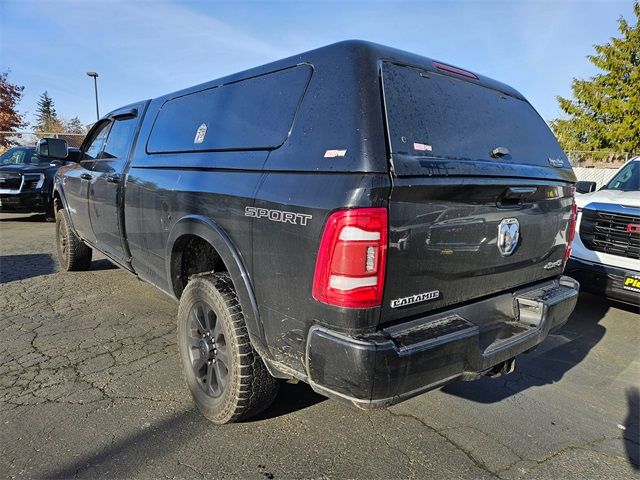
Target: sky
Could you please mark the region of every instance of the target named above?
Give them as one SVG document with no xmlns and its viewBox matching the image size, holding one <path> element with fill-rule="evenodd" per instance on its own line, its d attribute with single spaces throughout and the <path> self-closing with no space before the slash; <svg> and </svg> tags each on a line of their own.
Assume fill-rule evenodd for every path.
<svg viewBox="0 0 640 480">
<path fill-rule="evenodd" d="M 33 123 L 37 100 L 45 89 L 53 99 L 59 116 L 67 119 L 78 116 L 84 124 L 95 122 L 94 84 L 85 71 L 97 71 L 100 114 L 132 102 L 154 97 L 341 40 L 364 39 L 413 52 L 486 75 L 513 86 L 525 95 L 546 121 L 560 116 L 556 95 L 571 96 L 571 78 L 588 78 L 599 72 L 585 57 L 593 52 L 593 45 L 604 43 L 617 34 L 617 20 L 621 15 L 633 22 L 632 0 L 564 0 L 356 1 L 236 1 L 232 2 L 163 0 L 0 0 L 0 71 L 10 70 L 9 80 L 25 87 L 19 110 L 27 113 L 27 120 Z"/>
</svg>

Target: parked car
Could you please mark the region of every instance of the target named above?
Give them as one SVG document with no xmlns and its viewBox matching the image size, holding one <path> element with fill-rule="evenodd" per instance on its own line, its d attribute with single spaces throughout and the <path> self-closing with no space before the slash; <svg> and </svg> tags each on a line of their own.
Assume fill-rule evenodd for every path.
<svg viewBox="0 0 640 480">
<path fill-rule="evenodd" d="M 579 280 L 583 290 L 635 305 L 640 305 L 640 157 L 635 157 L 622 166 L 613 178 L 598 191 L 593 191 L 593 185 L 584 185 L 583 189 L 591 189 L 593 193 L 586 193 L 575 197 L 578 208 L 577 235 L 572 247 L 571 256 L 566 270 L 567 274 Z"/>
<path fill-rule="evenodd" d="M 371 43 L 349 40 L 110 112 L 93 127 L 82 146 L 82 161 L 59 169 L 55 184 L 58 253 L 62 270 L 88 270 L 94 248 L 118 265 L 178 300 L 178 342 L 186 382 L 199 409 L 213 422 L 224 423 L 255 415 L 275 398 L 279 379 L 308 382 L 316 392 L 363 408 L 384 407 L 458 379 L 468 380 L 511 372 L 517 355 L 532 349 L 569 318 L 578 296 L 578 283 L 562 274 L 575 225 L 572 168 L 546 124 L 521 94 L 509 86 L 445 63 Z"/>
<path fill-rule="evenodd" d="M 64 154 L 64 158 L 57 158 L 36 154 L 36 147 L 13 147 L 0 156 L 0 213 L 37 213 L 44 214 L 47 221 L 54 221 L 55 217 L 53 208 L 52 195 L 53 177 L 60 166 L 78 159 L 79 149 L 68 149 Z"/>
</svg>

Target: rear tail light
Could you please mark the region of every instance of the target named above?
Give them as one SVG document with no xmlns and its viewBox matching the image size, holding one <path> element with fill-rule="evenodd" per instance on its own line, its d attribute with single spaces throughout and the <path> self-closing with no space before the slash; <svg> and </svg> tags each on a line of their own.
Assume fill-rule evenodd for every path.
<svg viewBox="0 0 640 480">
<path fill-rule="evenodd" d="M 572 211 L 570 223 L 567 235 L 567 247 L 565 253 L 564 260 L 565 264 L 569 258 L 571 254 L 571 245 L 573 240 L 575 236 L 577 215 L 577 207 L 574 199 L 572 207 Z"/>
<path fill-rule="evenodd" d="M 387 248 L 387 233 L 388 223 L 387 210 L 383 208 L 360 208 L 362 209 L 344 210 L 333 213 L 327 221 L 320 244 L 313 283 L 312 295 L 318 301 L 332 305 L 350 308 L 369 308 L 381 305 L 383 291 Z"/>
</svg>

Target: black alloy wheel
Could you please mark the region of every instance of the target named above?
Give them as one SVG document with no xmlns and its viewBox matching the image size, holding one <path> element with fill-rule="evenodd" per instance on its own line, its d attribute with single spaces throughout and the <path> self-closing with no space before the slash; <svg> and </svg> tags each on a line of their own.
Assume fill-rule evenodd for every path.
<svg viewBox="0 0 640 480">
<path fill-rule="evenodd" d="M 212 308 L 206 302 L 200 301 L 194 304 L 189 313 L 189 326 L 188 331 L 189 355 L 193 372 L 200 386 L 207 395 L 216 398 L 223 394 L 227 384 L 230 367 L 226 340 L 221 324 Z"/>
</svg>

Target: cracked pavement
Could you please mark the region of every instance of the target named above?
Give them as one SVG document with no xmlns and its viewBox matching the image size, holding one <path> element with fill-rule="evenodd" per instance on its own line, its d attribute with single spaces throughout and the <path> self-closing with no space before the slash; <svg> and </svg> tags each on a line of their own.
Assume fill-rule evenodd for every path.
<svg viewBox="0 0 640 480">
<path fill-rule="evenodd" d="M 385 410 L 365 412 L 322 398 L 305 385 L 284 384 L 274 406 L 255 420 L 233 425 L 213 426 L 195 411 L 181 375 L 175 337 L 176 304 L 152 286 L 142 283 L 96 254 L 90 272 L 57 273 L 53 227 L 36 217 L 0 215 L 0 478 L 215 478 L 485 478 L 640 478 L 637 465 L 640 370 L 640 316 L 632 308 L 620 308 L 593 296 L 583 296 L 569 323 L 532 353 L 518 357 L 516 372 L 506 377 L 454 383 Z"/>
</svg>

